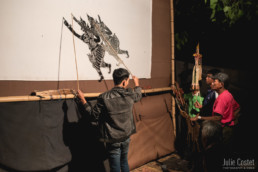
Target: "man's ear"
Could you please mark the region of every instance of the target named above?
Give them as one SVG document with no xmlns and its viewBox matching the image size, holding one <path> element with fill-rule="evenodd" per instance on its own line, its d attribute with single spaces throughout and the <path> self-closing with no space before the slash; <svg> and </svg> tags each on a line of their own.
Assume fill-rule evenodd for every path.
<svg viewBox="0 0 258 172">
<path fill-rule="evenodd" d="M 224 87 L 224 83 L 222 82 L 220 82 L 220 88 Z"/>
</svg>

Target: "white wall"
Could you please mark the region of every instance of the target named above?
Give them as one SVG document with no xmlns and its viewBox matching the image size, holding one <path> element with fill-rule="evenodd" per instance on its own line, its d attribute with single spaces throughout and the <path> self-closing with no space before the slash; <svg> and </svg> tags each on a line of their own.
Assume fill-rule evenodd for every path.
<svg viewBox="0 0 258 172">
<path fill-rule="evenodd" d="M 1 23 L 0 32 L 0 80 L 27 80 L 31 81 L 58 80 L 59 50 L 61 44 L 60 80 L 76 80 L 76 70 L 75 59 L 72 36 L 71 32 L 64 26 L 62 31 L 61 29 L 63 16 L 71 24 L 71 13 L 78 18 L 82 17 L 87 22 L 86 13 L 97 19 L 98 14 L 105 23 L 118 37 L 120 41 L 120 48 L 129 51 L 129 59 L 124 55 L 119 55 L 133 74 L 141 78 L 150 78 L 151 68 L 151 26 L 152 0 L 107 0 L 12 0 L 0 0 L 0 19 Z M 79 75 L 79 80 L 98 80 L 99 77 L 96 71 L 92 66 L 87 55 L 90 51 L 85 43 L 75 37 L 75 44 Z M 124 67 L 121 65 L 116 67 L 117 61 L 106 52 L 105 61 L 112 64 L 113 68 Z M 111 74 L 108 74 L 108 69 L 102 69 L 105 79 L 112 79 Z M 80 27 L 74 21 L 74 28 L 77 32 L 82 34 Z M 62 32 L 62 43 L 60 40 Z"/>
</svg>

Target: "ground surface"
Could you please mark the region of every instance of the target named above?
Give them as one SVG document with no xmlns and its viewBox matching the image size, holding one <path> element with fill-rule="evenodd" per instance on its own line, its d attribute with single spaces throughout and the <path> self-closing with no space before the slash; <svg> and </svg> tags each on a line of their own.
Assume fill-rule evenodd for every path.
<svg viewBox="0 0 258 172">
<path fill-rule="evenodd" d="M 169 155 L 164 157 L 148 163 L 131 171 L 132 172 L 182 172 L 189 171 L 187 167 L 188 167 L 188 162 L 184 160 L 183 160 L 176 154 L 171 154 Z"/>
</svg>

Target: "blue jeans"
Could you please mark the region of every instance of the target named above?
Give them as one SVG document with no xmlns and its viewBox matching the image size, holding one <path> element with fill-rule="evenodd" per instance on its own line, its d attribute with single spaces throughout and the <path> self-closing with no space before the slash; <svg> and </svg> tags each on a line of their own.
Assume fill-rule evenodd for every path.
<svg viewBox="0 0 258 172">
<path fill-rule="evenodd" d="M 120 168 L 121 170 L 121 172 L 129 172 L 129 168 L 127 156 L 128 154 L 129 144 L 130 142 L 130 138 L 128 138 L 128 139 L 122 142 L 114 143 L 107 143 L 106 145 L 108 156 L 110 168 L 110 172 L 120 172 Z"/>
</svg>

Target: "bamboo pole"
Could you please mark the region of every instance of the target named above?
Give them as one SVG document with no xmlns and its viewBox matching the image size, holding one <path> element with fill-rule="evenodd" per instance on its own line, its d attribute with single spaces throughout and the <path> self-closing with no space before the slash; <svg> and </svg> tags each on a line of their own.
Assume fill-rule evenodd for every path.
<svg viewBox="0 0 258 172">
<path fill-rule="evenodd" d="M 54 94 L 56 95 L 45 95 L 40 97 L 36 96 L 16 96 L 0 97 L 0 103 L 3 102 L 14 102 L 29 101 L 33 101 L 50 100 L 67 99 L 71 99 L 75 98 L 75 95 L 73 94 L 58 94 L 60 95 Z M 142 93 L 155 93 L 162 92 L 171 91 L 171 87 L 165 87 L 163 88 L 156 88 L 152 89 L 142 90 Z M 84 93 L 84 96 L 87 97 L 97 97 L 102 93 Z"/>
<path fill-rule="evenodd" d="M 175 63 L 174 65 L 175 61 L 175 49 L 174 32 L 174 9 L 173 0 L 170 0 L 171 17 L 171 81 L 173 86 L 175 83 Z M 175 100 L 173 96 L 172 97 L 172 118 L 173 120 L 174 134 L 176 138 L 176 126 L 175 109 Z"/>
</svg>

